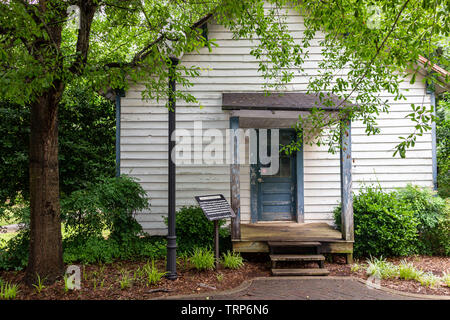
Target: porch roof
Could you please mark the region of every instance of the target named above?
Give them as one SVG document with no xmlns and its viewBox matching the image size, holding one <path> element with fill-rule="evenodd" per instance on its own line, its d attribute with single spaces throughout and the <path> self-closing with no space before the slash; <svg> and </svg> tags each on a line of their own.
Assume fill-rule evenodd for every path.
<svg viewBox="0 0 450 320">
<path fill-rule="evenodd" d="M 267 95 L 263 92 L 258 92 L 238 93 L 235 92 L 231 93 L 222 93 L 222 110 L 255 110 L 288 111 L 310 111 L 314 108 L 318 108 L 329 111 L 336 111 L 345 106 L 354 106 L 352 103 L 346 102 L 342 104 L 342 100 L 336 96 L 331 94 L 325 99 L 333 103 L 324 104 L 317 95 L 296 92 L 274 93 Z"/>
</svg>

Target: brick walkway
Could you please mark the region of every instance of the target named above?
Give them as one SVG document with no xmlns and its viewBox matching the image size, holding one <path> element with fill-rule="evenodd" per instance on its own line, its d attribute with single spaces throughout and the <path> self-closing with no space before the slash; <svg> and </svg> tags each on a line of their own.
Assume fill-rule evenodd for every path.
<svg viewBox="0 0 450 320">
<path fill-rule="evenodd" d="M 239 291 L 229 294 L 225 293 L 210 294 L 208 299 L 213 300 L 227 299 L 234 300 L 335 300 L 407 300 L 416 298 L 375 289 L 369 287 L 355 279 L 347 278 L 318 277 L 316 278 L 262 278 L 253 280 L 250 286 Z M 190 299 L 205 299 L 205 295 L 197 297 L 193 296 L 183 298 Z"/>
</svg>

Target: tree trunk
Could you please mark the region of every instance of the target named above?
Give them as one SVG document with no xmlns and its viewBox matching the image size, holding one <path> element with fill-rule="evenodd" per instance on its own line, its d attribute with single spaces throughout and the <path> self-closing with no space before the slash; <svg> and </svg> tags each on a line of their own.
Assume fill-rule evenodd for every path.
<svg viewBox="0 0 450 320">
<path fill-rule="evenodd" d="M 62 242 L 59 195 L 58 145 L 58 128 L 57 123 L 58 107 L 64 87 L 63 83 L 58 81 L 53 88 L 45 92 L 33 102 L 31 109 L 30 160 L 29 166 L 30 174 L 30 208 L 31 212 L 30 231 L 30 248 L 26 279 L 28 284 L 36 283 L 37 276 L 47 283 L 51 283 L 62 276 L 64 268 L 62 253 Z"/>
</svg>

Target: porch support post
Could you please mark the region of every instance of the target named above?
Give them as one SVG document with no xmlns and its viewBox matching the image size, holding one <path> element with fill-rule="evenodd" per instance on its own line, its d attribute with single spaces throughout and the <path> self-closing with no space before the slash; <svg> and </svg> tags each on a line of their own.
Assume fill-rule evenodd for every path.
<svg viewBox="0 0 450 320">
<path fill-rule="evenodd" d="M 341 232 L 344 240 L 349 241 L 354 241 L 353 203 L 352 190 L 352 168 L 351 145 L 351 122 L 348 118 L 341 121 L 340 135 L 341 133 L 340 164 L 341 188 L 341 198 L 342 210 L 341 214 L 342 228 Z"/>
<path fill-rule="evenodd" d="M 236 215 L 236 217 L 231 219 L 231 232 L 232 240 L 239 240 L 241 236 L 240 229 L 240 177 L 239 154 L 239 117 L 230 117 L 230 149 L 231 153 L 230 174 L 230 187 L 231 207 Z"/>
</svg>

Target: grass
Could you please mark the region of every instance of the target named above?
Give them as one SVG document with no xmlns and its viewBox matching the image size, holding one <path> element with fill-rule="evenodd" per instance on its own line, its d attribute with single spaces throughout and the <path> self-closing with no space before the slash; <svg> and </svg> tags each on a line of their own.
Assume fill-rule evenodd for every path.
<svg viewBox="0 0 450 320">
<path fill-rule="evenodd" d="M 190 261 L 194 267 L 198 270 L 213 270 L 215 266 L 215 258 L 213 253 L 211 250 L 204 248 L 195 248 L 191 257 L 190 256 Z"/>
<path fill-rule="evenodd" d="M 6 282 L 1 279 L 0 280 L 0 300 L 12 300 L 16 298 L 18 291 L 19 293 L 18 286 L 19 285 L 13 284 L 9 283 L 11 282 Z"/>
<path fill-rule="evenodd" d="M 233 269 L 237 269 L 241 268 L 244 264 L 243 259 L 239 253 L 228 251 L 228 252 L 223 254 L 223 256 L 222 263 L 225 268 Z"/>
<path fill-rule="evenodd" d="M 123 271 L 121 272 L 122 274 L 121 279 L 119 279 L 120 288 L 123 290 L 131 287 L 132 285 L 132 279 L 127 271 Z"/>
<path fill-rule="evenodd" d="M 153 260 L 151 266 L 148 261 L 146 265 L 144 265 L 143 269 L 142 269 L 146 276 L 147 287 L 148 286 L 150 286 L 159 282 L 163 276 L 167 274 L 167 272 L 159 272 L 156 266 L 154 261 Z"/>
</svg>

